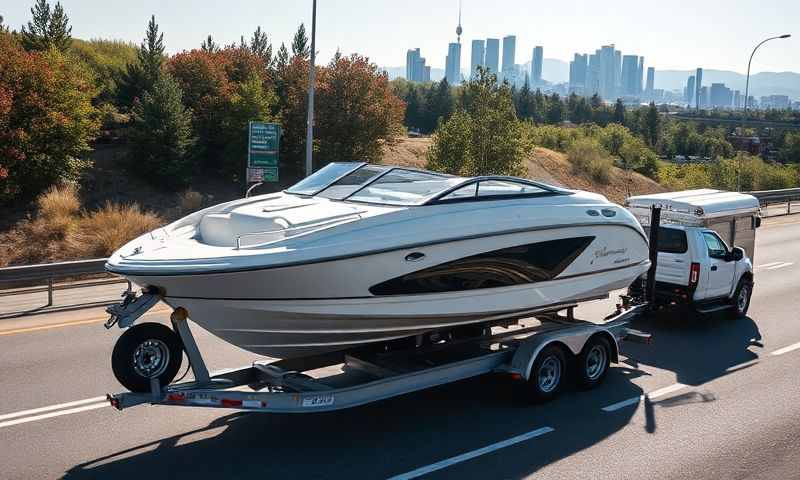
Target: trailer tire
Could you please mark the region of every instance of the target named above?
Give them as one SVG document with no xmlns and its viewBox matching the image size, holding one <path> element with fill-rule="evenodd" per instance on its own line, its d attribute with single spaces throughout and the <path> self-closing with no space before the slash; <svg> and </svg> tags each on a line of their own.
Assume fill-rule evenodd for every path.
<svg viewBox="0 0 800 480">
<path fill-rule="evenodd" d="M 556 345 L 549 345 L 540 351 L 533 363 L 527 382 L 528 389 L 528 396 L 533 402 L 540 403 L 548 401 L 556 397 L 563 386 L 567 371 L 567 366 L 566 357 L 562 348 Z"/>
<path fill-rule="evenodd" d="M 151 391 L 150 378 L 157 378 L 161 387 L 168 385 L 176 376 L 181 366 L 183 349 L 181 340 L 173 330 L 162 324 L 149 322 L 132 326 L 117 340 L 112 353 L 112 370 L 117 380 L 126 388 L 133 392 L 142 393 Z"/>
<path fill-rule="evenodd" d="M 581 387 L 587 389 L 594 388 L 602 382 L 608 371 L 613 353 L 611 345 L 608 339 L 601 335 L 596 335 L 588 340 L 578 357 L 577 367 L 578 381 Z"/>
<path fill-rule="evenodd" d="M 735 319 L 746 316 L 750 304 L 753 288 L 753 282 L 746 277 L 742 277 L 738 284 L 732 299 L 733 308 L 729 310 L 731 318 Z"/>
</svg>

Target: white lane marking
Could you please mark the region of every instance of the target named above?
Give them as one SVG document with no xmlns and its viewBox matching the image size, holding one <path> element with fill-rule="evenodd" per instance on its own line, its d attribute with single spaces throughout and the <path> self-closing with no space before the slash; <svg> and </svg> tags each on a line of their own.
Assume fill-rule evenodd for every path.
<svg viewBox="0 0 800 480">
<path fill-rule="evenodd" d="M 741 369 L 743 369 L 756 364 L 761 360 L 757 358 L 752 360 L 741 363 L 727 368 L 725 370 L 726 373 L 731 373 Z"/>
<path fill-rule="evenodd" d="M 44 412 L 78 406 L 90 403 L 94 403 L 105 400 L 106 396 L 97 397 L 63 403 L 16 412 L 0 415 L 0 421 L 7 420 L 7 419 L 31 415 Z"/>
<path fill-rule="evenodd" d="M 103 401 L 105 402 L 86 405 L 70 409 L 56 411 L 34 416 L 15 419 L 3 422 L 0 422 L 0 428 L 10 427 L 11 426 L 45 419 L 87 411 L 106 407 L 110 407 L 110 403 Z"/>
<path fill-rule="evenodd" d="M 677 383 L 672 385 L 658 389 L 647 394 L 634 397 L 603 407 L 602 410 L 606 412 L 611 412 L 619 410 L 628 406 L 637 404 L 645 398 L 646 396 L 652 399 L 668 394 L 686 387 L 686 384 Z"/>
<path fill-rule="evenodd" d="M 443 460 L 390 478 L 389 480 L 409 480 L 471 459 L 530 439 L 555 431 L 550 427 L 543 427 L 536 430 L 504 440 L 472 451 Z"/>
<path fill-rule="evenodd" d="M 772 262 L 756 266 L 756 268 L 766 268 L 783 263 L 785 262 Z"/>
<path fill-rule="evenodd" d="M 793 344 L 779 349 L 772 352 L 771 351 L 771 355 L 776 356 L 784 354 L 795 350 L 800 349 L 800 342 Z"/>
<path fill-rule="evenodd" d="M 768 270 L 774 270 L 790 266 L 794 264 L 794 262 L 786 262 L 773 266 L 765 268 Z"/>
</svg>

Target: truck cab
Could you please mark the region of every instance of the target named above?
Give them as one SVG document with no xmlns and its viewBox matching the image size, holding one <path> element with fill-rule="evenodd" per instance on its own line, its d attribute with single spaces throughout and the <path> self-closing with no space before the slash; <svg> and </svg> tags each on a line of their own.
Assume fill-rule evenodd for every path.
<svg viewBox="0 0 800 480">
<path fill-rule="evenodd" d="M 660 305 L 689 305 L 702 312 L 708 312 L 725 309 L 732 309 L 737 316 L 746 314 L 752 292 L 754 278 L 752 261 L 741 247 L 730 247 L 717 232 L 709 228 L 678 225 L 666 225 L 659 228 L 658 253 L 658 262 L 656 270 L 656 302 Z"/>
<path fill-rule="evenodd" d="M 661 207 L 661 222 L 658 234 L 658 253 L 655 288 L 655 301 L 658 306 L 687 305 L 702 313 L 709 313 L 720 310 L 729 310 L 733 316 L 744 316 L 748 310 L 754 284 L 753 263 L 756 230 L 760 225 L 758 200 L 749 195 L 733 192 L 704 189 L 631 197 L 626 202 L 626 207 L 633 212 L 648 233 L 650 229 L 650 209 L 654 206 Z M 642 287 L 635 284 L 632 288 L 633 293 Z"/>
</svg>

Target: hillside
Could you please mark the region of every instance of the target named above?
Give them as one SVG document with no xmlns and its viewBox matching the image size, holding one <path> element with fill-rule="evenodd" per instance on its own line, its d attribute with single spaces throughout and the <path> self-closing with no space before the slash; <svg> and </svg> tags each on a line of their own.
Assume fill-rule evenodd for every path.
<svg viewBox="0 0 800 480">
<path fill-rule="evenodd" d="M 613 167 L 612 182 L 606 185 L 599 183 L 584 175 L 574 173 L 571 165 L 564 154 L 543 148 L 536 148 L 527 160 L 528 178 L 555 185 L 601 193 L 613 201 L 620 203 L 629 195 L 653 193 L 665 191 L 663 187 L 651 179 L 634 172 L 629 175 L 623 170 Z M 393 145 L 385 147 L 384 156 L 382 162 L 386 164 L 424 168 L 426 163 L 426 153 L 431 143 L 431 138 L 407 138 Z"/>
</svg>

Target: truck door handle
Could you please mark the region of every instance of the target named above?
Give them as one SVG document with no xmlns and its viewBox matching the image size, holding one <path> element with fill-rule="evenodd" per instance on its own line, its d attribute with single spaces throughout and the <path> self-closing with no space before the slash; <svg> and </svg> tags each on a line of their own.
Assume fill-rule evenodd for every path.
<svg viewBox="0 0 800 480">
<path fill-rule="evenodd" d="M 717 271 L 718 269 L 718 267 L 717 266 L 713 266 L 709 269 L 712 271 Z"/>
</svg>

